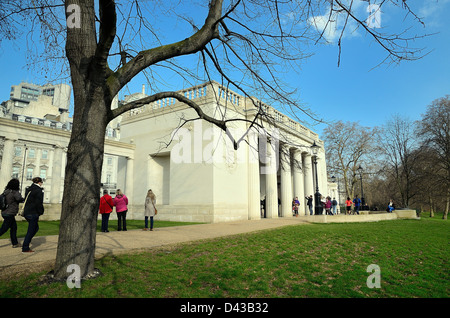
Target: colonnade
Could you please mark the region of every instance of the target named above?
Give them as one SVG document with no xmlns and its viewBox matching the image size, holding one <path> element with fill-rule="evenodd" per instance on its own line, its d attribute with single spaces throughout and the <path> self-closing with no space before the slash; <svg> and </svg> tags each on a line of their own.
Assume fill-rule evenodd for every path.
<svg viewBox="0 0 450 318">
<path fill-rule="evenodd" d="M 300 203 L 299 211 L 299 215 L 308 215 L 310 214 L 305 197 L 310 195 L 314 196 L 316 186 L 315 182 L 314 159 L 317 163 L 319 190 L 322 193 L 326 193 L 327 182 L 323 179 L 326 174 L 326 168 L 323 153 L 315 157 L 307 147 L 301 148 L 293 147 L 287 144 L 280 144 L 278 156 L 271 152 L 278 151 L 272 147 L 267 147 L 267 152 L 266 161 L 263 165 L 258 158 L 258 139 L 254 136 L 249 136 L 249 167 L 248 171 L 249 189 L 249 219 L 257 219 L 261 218 L 261 200 L 265 199 L 265 218 L 292 217 L 292 201 L 297 196 Z"/>
</svg>

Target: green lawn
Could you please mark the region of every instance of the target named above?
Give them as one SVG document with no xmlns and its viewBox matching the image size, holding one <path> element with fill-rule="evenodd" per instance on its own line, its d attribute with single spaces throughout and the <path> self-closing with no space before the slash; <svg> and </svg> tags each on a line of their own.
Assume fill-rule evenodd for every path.
<svg viewBox="0 0 450 318">
<path fill-rule="evenodd" d="M 182 245 L 170 248 L 162 248 L 134 254 L 104 257 L 95 264 L 104 275 L 94 280 L 83 281 L 80 289 L 70 289 L 63 283 L 42 284 L 38 281 L 44 273 L 36 274 L 11 281 L 0 281 L 0 297 L 141 297 L 168 298 L 172 297 L 205 298 L 223 297 L 248 298 L 259 297 L 268 298 L 283 297 L 358 298 L 401 297 L 438 298 L 449 298 L 449 222 L 437 216 L 432 219 L 424 217 L 420 220 L 399 220 L 368 223 L 299 225 Z M 379 265 L 381 275 L 381 288 L 368 288 L 366 282 L 369 275 L 366 268 L 371 264 Z"/>
</svg>

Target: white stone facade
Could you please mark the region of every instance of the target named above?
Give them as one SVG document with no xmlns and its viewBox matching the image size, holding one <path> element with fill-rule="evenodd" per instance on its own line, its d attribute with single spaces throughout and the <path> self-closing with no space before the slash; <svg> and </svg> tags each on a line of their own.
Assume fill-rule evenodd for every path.
<svg viewBox="0 0 450 318">
<path fill-rule="evenodd" d="M 317 160 L 318 187 L 321 194 L 328 194 L 328 187 L 323 143 L 316 134 L 270 106 L 258 102 L 274 121 L 261 120 L 258 128 L 248 129 L 257 111 L 252 101 L 229 90 L 214 81 L 179 91 L 200 105 L 205 113 L 219 119 L 228 119 L 229 132 L 238 142 L 238 149 L 234 150 L 228 134 L 208 122 L 198 119 L 194 110 L 174 99 L 168 98 L 128 112 L 112 122 L 105 134 L 105 155 L 102 172 L 102 184 L 113 195 L 118 187 L 129 197 L 129 219 L 143 219 L 143 206 L 148 188 L 152 189 L 157 197 L 158 219 L 178 221 L 214 222 L 281 217 L 292 217 L 292 199 L 298 197 L 301 204 L 299 215 L 309 214 L 304 196 L 314 195 L 316 184 L 311 146 L 314 142 L 321 147 Z M 66 159 L 66 152 L 70 137 L 71 125 L 54 120 L 31 117 L 29 111 L 21 120 L 18 115 L 10 115 L 0 119 L 0 189 L 4 188 L 11 177 L 16 177 L 23 182 L 23 187 L 28 186 L 32 177 L 39 176 L 44 178 L 46 212 L 43 219 L 58 219 L 60 214 Z M 145 96 L 145 90 L 127 97 L 125 102 Z M 265 198 L 265 209 L 261 209 L 261 203 Z M 119 104 L 115 98 L 113 109 Z"/>
<path fill-rule="evenodd" d="M 234 119 L 228 123 L 229 130 L 236 140 L 242 138 L 236 151 L 226 133 L 212 124 L 200 119 L 194 110 L 172 98 L 165 99 L 128 112 L 121 117 L 121 141 L 135 145 L 134 174 L 126 176 L 133 179 L 133 194 L 125 192 L 133 203 L 135 215 L 141 211 L 148 189 L 152 189 L 157 197 L 158 218 L 168 220 L 212 222 L 282 217 L 292 217 L 292 199 L 297 196 L 301 204 L 300 215 L 308 213 L 305 196 L 315 194 L 315 183 L 311 146 L 315 141 L 321 148 L 317 158 L 319 191 L 326 194 L 328 190 L 323 143 L 316 134 L 273 108 L 263 104 L 264 109 L 272 117 L 274 122 L 262 121 L 263 128 L 248 130 L 257 110 L 249 98 L 242 97 L 214 82 L 208 82 L 179 92 L 199 104 L 204 112 L 218 119 Z M 266 211 L 261 209 L 261 201 L 265 198 Z"/>
</svg>

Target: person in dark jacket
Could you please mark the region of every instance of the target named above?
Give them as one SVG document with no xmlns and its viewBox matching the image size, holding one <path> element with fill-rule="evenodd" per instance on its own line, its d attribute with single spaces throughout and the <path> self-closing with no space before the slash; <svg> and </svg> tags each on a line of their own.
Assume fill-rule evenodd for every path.
<svg viewBox="0 0 450 318">
<path fill-rule="evenodd" d="M 19 191 L 20 183 L 18 179 L 11 179 L 8 183 L 5 189 L 4 193 L 6 197 L 6 202 L 9 206 L 4 210 L 1 213 L 4 220 L 2 225 L 0 229 L 0 236 L 7 232 L 10 228 L 10 237 L 13 248 L 16 248 L 22 246 L 18 243 L 17 236 L 17 224 L 15 218 L 18 212 L 19 208 L 19 203 L 23 202 L 24 200 Z"/>
<path fill-rule="evenodd" d="M 30 253 L 34 252 L 29 246 L 32 239 L 39 229 L 38 223 L 40 214 L 41 215 L 44 213 L 43 198 L 44 189 L 42 188 L 43 180 L 39 177 L 32 178 L 33 184 L 26 189 L 25 193 L 25 197 L 24 216 L 28 223 L 28 228 L 23 244 L 22 249 L 22 253 Z"/>
</svg>

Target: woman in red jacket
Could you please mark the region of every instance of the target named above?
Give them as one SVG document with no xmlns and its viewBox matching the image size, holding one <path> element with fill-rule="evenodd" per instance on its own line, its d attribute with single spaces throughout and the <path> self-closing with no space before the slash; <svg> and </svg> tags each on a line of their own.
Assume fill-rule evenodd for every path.
<svg viewBox="0 0 450 318">
<path fill-rule="evenodd" d="M 102 220 L 101 231 L 104 232 L 109 232 L 108 228 L 108 224 L 110 213 L 112 212 L 114 204 L 113 201 L 112 197 L 108 194 L 108 190 L 103 190 L 103 195 L 100 199 L 99 212 L 102 216 Z"/>
<path fill-rule="evenodd" d="M 349 198 L 351 197 L 347 197 L 346 204 L 347 215 L 349 215 L 351 212 L 352 205 L 353 203 L 351 199 Z"/>
</svg>

